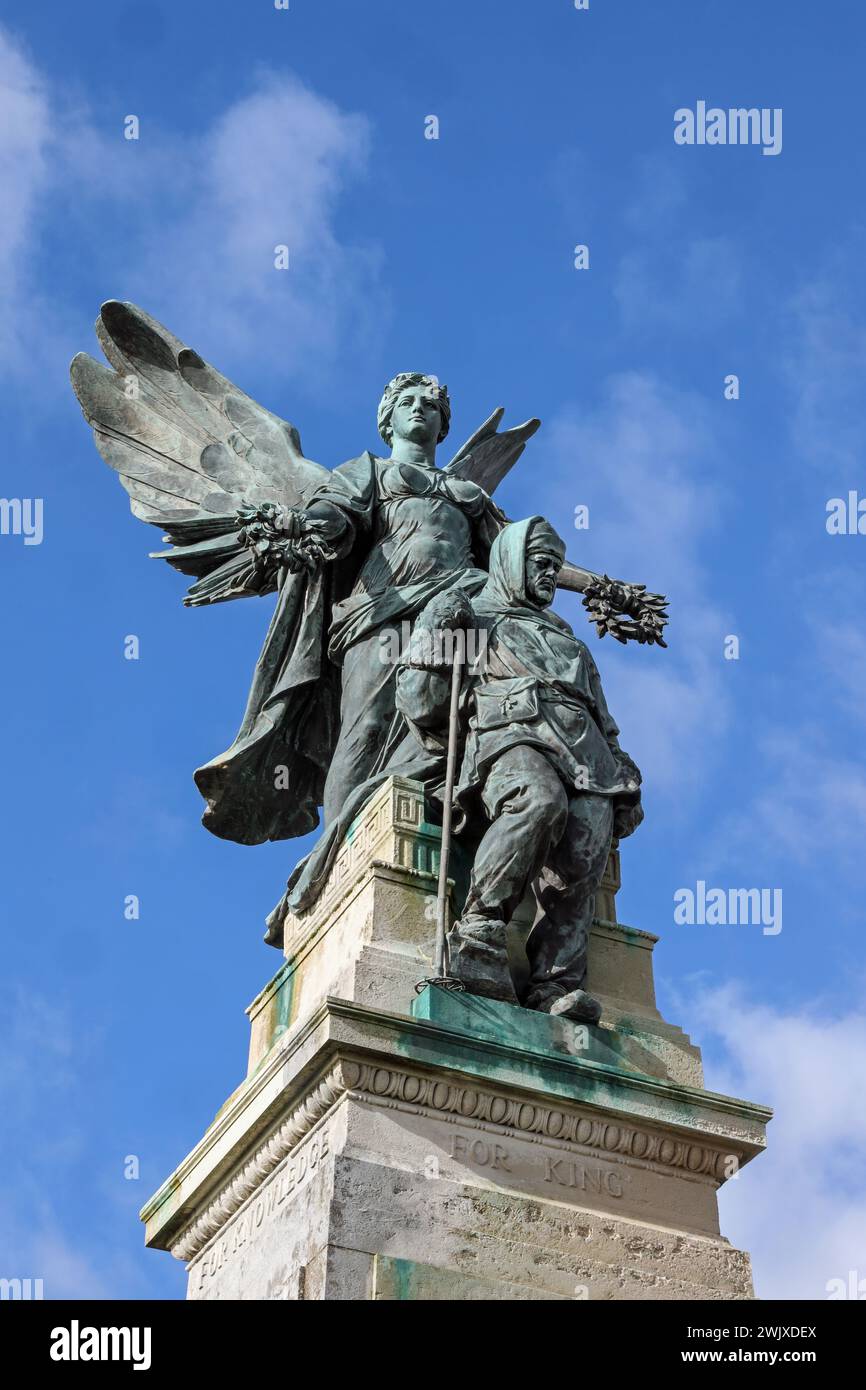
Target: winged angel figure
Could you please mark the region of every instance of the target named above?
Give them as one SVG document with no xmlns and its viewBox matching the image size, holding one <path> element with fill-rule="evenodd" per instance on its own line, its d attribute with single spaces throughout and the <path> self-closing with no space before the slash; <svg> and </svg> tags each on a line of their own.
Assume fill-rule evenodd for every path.
<svg viewBox="0 0 866 1390">
<path fill-rule="evenodd" d="M 72 383 L 101 455 L 120 477 L 136 517 L 161 528 L 169 548 L 155 555 L 194 580 L 183 602 L 192 607 L 276 592 L 277 602 L 256 668 L 241 727 L 231 747 L 194 774 L 207 805 L 202 823 L 217 836 L 247 844 L 301 836 L 316 828 L 323 807 L 326 828 L 336 824 L 352 793 L 381 765 L 395 713 L 396 654 L 381 639 L 383 629 L 407 631 L 434 595 L 458 585 L 471 595 L 484 584 L 491 545 L 508 520 L 491 497 L 541 423 L 536 420 L 499 432 L 503 409 L 497 409 L 441 470 L 435 463 L 436 448 L 449 432 L 448 389 L 424 374 L 402 373 L 386 386 L 377 423 L 390 457 L 365 453 L 331 470 L 304 457 L 297 428 L 254 401 L 133 303 L 109 301 L 102 307 L 95 330 L 110 367 L 79 353 L 71 365 Z M 599 634 L 664 646 L 665 600 L 641 585 L 618 582 L 566 562 L 558 584 L 584 594 L 584 605 Z"/>
</svg>

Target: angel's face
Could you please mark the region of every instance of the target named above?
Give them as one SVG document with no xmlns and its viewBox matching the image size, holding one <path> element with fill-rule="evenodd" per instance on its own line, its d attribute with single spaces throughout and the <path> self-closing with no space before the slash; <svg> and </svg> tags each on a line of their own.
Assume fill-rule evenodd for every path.
<svg viewBox="0 0 866 1390">
<path fill-rule="evenodd" d="M 424 445 L 435 444 L 439 437 L 442 422 L 439 404 L 429 387 L 419 386 L 408 386 L 399 396 L 392 413 L 391 426 L 394 437 Z"/>
</svg>

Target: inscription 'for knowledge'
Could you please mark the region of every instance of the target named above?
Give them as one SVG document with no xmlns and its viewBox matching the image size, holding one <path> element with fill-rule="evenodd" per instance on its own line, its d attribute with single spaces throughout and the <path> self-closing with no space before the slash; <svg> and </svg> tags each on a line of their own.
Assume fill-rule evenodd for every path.
<svg viewBox="0 0 866 1390">
<path fill-rule="evenodd" d="M 286 1200 L 294 1196 L 316 1172 L 322 1160 L 329 1153 L 329 1134 L 324 1130 L 299 1152 L 296 1158 L 286 1164 L 255 1203 L 251 1204 L 225 1235 L 211 1247 L 200 1263 L 198 1269 L 198 1287 L 202 1287 L 209 1276 L 215 1275 L 228 1259 L 244 1247 L 266 1219 L 272 1218 Z"/>
</svg>

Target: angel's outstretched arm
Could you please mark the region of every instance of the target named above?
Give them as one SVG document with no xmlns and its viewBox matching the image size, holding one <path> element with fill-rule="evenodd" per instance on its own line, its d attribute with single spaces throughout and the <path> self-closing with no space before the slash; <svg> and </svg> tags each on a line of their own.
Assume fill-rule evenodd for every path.
<svg viewBox="0 0 866 1390">
<path fill-rule="evenodd" d="M 666 646 L 662 633 L 667 622 L 666 599 L 661 595 L 647 592 L 646 586 L 614 580 L 566 562 L 558 579 L 558 587 L 582 593 L 589 621 L 594 623 L 600 636 L 608 633 L 623 643 L 633 639 L 639 643 Z M 501 432 L 497 429 L 505 412 L 500 406 L 462 447 L 447 466 L 447 471 L 461 478 L 471 479 L 491 494 L 521 456 L 528 440 L 538 429 L 540 420 L 532 419 L 519 426 Z M 488 519 L 488 544 L 508 518 L 496 508 Z"/>
<path fill-rule="evenodd" d="M 281 507 L 267 503 L 242 510 L 238 518 L 245 525 L 241 536 L 244 543 L 259 556 L 259 563 L 270 572 L 282 567 L 291 572 L 316 569 L 322 563 L 343 557 L 350 551 L 359 532 L 369 528 L 372 522 L 375 488 L 373 471 L 363 457 L 341 466 L 317 487 L 303 508 Z"/>
<path fill-rule="evenodd" d="M 633 640 L 641 644 L 667 646 L 663 634 L 667 621 L 667 599 L 662 595 L 648 592 L 645 585 L 610 579 L 606 574 L 600 575 L 566 561 L 558 577 L 558 587 L 583 594 L 583 604 L 590 622 L 594 623 L 599 636 L 610 634 L 623 643 Z"/>
</svg>

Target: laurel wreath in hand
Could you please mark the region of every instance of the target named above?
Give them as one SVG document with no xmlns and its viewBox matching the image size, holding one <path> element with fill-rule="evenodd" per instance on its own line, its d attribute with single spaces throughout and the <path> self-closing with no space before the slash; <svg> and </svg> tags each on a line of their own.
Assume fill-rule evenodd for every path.
<svg viewBox="0 0 866 1390">
<path fill-rule="evenodd" d="M 605 575 L 587 585 L 582 601 L 590 622 L 594 623 L 599 636 L 610 635 L 623 644 L 631 640 L 643 644 L 667 646 L 663 633 L 668 620 L 666 596 L 647 592 L 645 585 L 617 582 Z"/>
</svg>

